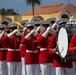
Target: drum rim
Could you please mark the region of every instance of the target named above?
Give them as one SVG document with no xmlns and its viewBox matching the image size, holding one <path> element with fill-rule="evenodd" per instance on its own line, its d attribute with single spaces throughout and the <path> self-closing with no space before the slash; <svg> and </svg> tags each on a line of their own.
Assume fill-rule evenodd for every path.
<svg viewBox="0 0 76 75">
<path fill-rule="evenodd" d="M 67 36 L 68 36 L 68 31 L 67 31 L 67 28 L 65 28 L 65 26 L 61 26 L 58 31 L 58 33 L 57 33 L 57 41 L 58 41 L 58 35 L 59 35 L 59 32 L 61 28 L 65 28 L 67 33 Z M 58 53 L 59 53 L 59 55 L 61 58 L 65 58 L 66 56 L 65 57 L 62 57 L 59 51 L 59 48 L 58 48 Z M 69 45 L 69 39 L 68 39 L 68 45 Z M 67 47 L 67 52 L 68 52 L 68 47 Z M 67 37 L 68 38 L 68 37 Z M 66 54 L 67 55 L 67 54 Z"/>
</svg>

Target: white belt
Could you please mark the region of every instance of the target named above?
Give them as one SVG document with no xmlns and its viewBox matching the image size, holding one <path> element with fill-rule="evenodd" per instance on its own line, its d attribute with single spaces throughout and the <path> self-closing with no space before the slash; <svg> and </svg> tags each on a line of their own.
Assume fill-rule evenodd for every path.
<svg viewBox="0 0 76 75">
<path fill-rule="evenodd" d="M 40 51 L 43 51 L 47 49 L 48 48 L 40 48 Z"/>
<path fill-rule="evenodd" d="M 0 48 L 0 50 L 5 50 L 6 49 L 7 50 L 9 48 Z"/>
<path fill-rule="evenodd" d="M 33 53 L 37 53 L 39 51 L 35 50 L 35 51 L 30 50 L 26 50 L 26 52 Z"/>
<path fill-rule="evenodd" d="M 24 44 L 20 44 L 20 46 L 26 46 Z"/>
<path fill-rule="evenodd" d="M 20 51 L 20 49 L 12 49 L 8 48 L 8 51 Z"/>
</svg>

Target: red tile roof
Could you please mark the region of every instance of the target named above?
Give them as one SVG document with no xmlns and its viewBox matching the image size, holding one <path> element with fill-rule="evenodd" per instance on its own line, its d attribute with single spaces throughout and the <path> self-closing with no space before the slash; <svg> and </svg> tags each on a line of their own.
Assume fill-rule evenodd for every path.
<svg viewBox="0 0 76 75">
<path fill-rule="evenodd" d="M 56 13 L 61 11 L 65 9 L 68 9 L 72 12 L 76 12 L 76 6 L 75 6 L 71 4 L 66 4 L 60 3 L 62 4 L 52 4 L 41 6 L 35 8 L 34 13 L 37 15 L 41 14 L 45 14 Z M 32 15 L 32 10 L 29 11 L 22 15 Z"/>
</svg>

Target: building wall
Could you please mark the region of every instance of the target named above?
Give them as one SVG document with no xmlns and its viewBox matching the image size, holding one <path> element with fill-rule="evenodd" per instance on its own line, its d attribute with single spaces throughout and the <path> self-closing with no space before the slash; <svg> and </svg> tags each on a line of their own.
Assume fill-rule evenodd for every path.
<svg viewBox="0 0 76 75">
<path fill-rule="evenodd" d="M 57 17 L 59 13 L 54 13 L 52 14 L 47 14 L 35 15 L 36 16 L 40 16 L 44 18 L 45 21 L 47 19 L 53 17 L 57 18 Z M 22 20 L 27 20 L 32 21 L 30 20 L 34 17 L 31 15 L 25 15 L 27 16 L 22 16 Z"/>
<path fill-rule="evenodd" d="M 55 17 L 57 20 L 59 16 L 59 13 L 53 13 L 51 14 L 47 14 L 35 15 L 36 16 L 40 16 L 44 18 L 44 20 L 49 19 L 47 18 Z M 32 21 L 30 20 L 34 17 L 31 15 L 25 15 L 27 16 L 22 16 L 22 20 L 27 20 Z M 73 13 L 74 17 L 75 22 L 76 20 L 76 13 Z"/>
<path fill-rule="evenodd" d="M 8 15 L 10 16 L 6 16 L 10 18 L 15 22 L 19 22 L 21 20 L 27 20 L 32 21 L 30 20 L 34 17 L 31 15 L 19 16 L 18 15 L 14 16 L 15 15 L 12 16 Z M 59 13 L 55 13 L 51 14 L 47 14 L 35 15 L 36 16 L 40 16 L 44 18 L 44 20 L 48 19 L 49 18 L 54 17 L 58 19 Z M 76 13 L 74 13 L 74 18 L 76 21 Z M 0 19 L 5 16 L 0 15 Z"/>
<path fill-rule="evenodd" d="M 8 15 L 10 16 L 6 16 L 12 19 L 15 23 L 19 24 L 20 27 L 20 25 L 19 21 L 22 20 L 27 20 L 32 21 L 30 20 L 34 17 L 32 15 L 20 16 L 16 15 L 15 17 L 14 15 L 12 16 Z M 46 14 L 36 15 L 34 16 L 40 16 L 44 18 L 44 20 L 48 19 L 49 18 L 54 17 L 58 19 L 59 13 L 54 13 L 50 14 Z M 76 13 L 72 13 L 74 14 L 74 18 L 76 22 Z M 5 16 L 0 15 L 0 19 Z"/>
</svg>

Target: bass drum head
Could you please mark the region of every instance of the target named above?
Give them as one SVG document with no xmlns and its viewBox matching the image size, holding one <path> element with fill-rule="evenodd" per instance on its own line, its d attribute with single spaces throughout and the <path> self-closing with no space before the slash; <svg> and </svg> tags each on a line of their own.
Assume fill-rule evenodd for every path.
<svg viewBox="0 0 76 75">
<path fill-rule="evenodd" d="M 58 42 L 57 43 L 59 55 L 63 58 L 67 55 L 68 47 L 68 37 L 67 30 L 63 27 L 61 27 L 58 34 Z"/>
</svg>

